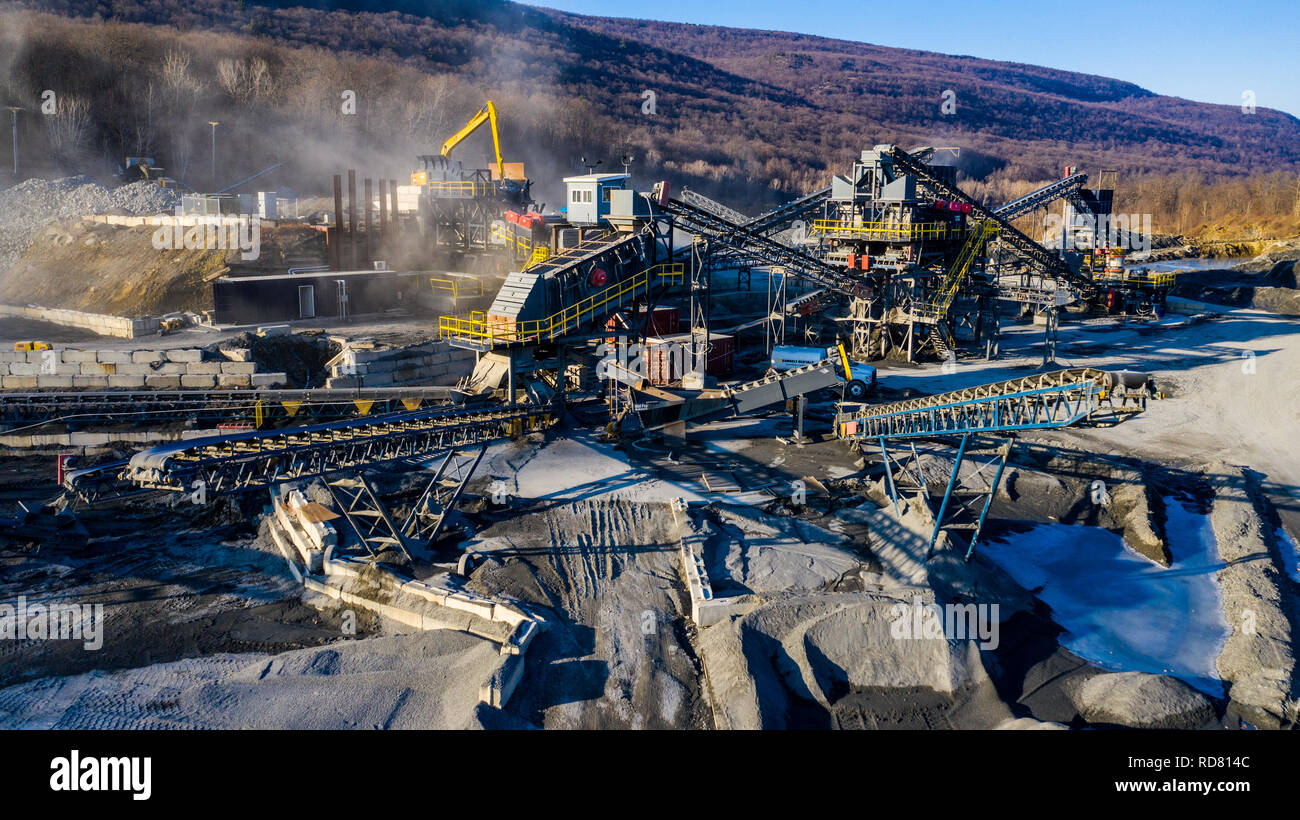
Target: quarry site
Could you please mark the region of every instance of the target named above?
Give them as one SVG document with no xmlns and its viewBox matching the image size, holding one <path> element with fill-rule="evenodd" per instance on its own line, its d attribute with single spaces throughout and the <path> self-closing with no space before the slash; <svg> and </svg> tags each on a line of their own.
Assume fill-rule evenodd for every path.
<svg viewBox="0 0 1300 820">
<path fill-rule="evenodd" d="M 123 156 L 114 176 L 21 171 L 18 124 L 38 111 L 12 104 L 13 175 L 0 182 L 0 729 L 270 729 L 623 730 L 896 729 L 1108 731 L 1157 730 L 1294 730 L 1300 723 L 1300 235 L 1201 240 L 1152 228 L 1152 203 L 1125 198 L 1126 176 L 1061 139 L 1051 145 L 1057 174 L 1008 198 L 968 170 L 990 147 L 866 137 L 811 186 L 763 189 L 780 203 L 755 210 L 751 178 L 707 177 L 705 155 L 602 155 L 527 164 L 505 125 L 513 111 L 475 96 L 472 117 L 433 129 L 400 174 L 379 150 L 287 184 L 282 155 L 251 176 L 222 167 L 231 121 L 196 107 L 187 181 L 165 156 Z M 262 103 L 252 60 L 222 70 L 245 115 Z M 170 49 L 157 111 L 175 103 L 188 67 Z M 306 155 L 334 132 L 282 146 Z"/>
<path fill-rule="evenodd" d="M 1295 437 L 1300 355 L 1294 263 L 1300 243 L 1279 244 L 1246 261 L 1159 261 L 1106 230 L 1113 193 L 1080 168 L 1016 201 L 988 206 L 967 195 L 940 151 L 876 144 L 825 188 L 753 217 L 666 180 L 645 184 L 629 172 L 567 176 L 565 210 L 536 210 L 520 167 L 468 172 L 438 156 L 401 184 L 341 172 L 320 205 L 177 193 L 148 179 L 109 189 L 87 179 L 31 180 L 2 192 L 8 298 L 0 323 L 4 515 L 0 522 L 7 640 L 0 644 L 0 726 L 30 728 L 1294 728 L 1300 703 L 1294 649 L 1300 564 Z M 237 231 L 260 228 L 260 259 L 203 243 L 203 231 Z M 1063 212 L 1064 235 L 1029 238 L 1012 221 L 1042 211 Z M 67 291 L 70 276 L 87 283 L 74 308 L 19 303 L 16 294 Z M 74 636 L 37 633 L 42 615 L 72 608 Z M 159 253 L 153 238 L 177 230 L 193 241 Z M 208 291 L 211 311 L 168 310 Z"/>
</svg>

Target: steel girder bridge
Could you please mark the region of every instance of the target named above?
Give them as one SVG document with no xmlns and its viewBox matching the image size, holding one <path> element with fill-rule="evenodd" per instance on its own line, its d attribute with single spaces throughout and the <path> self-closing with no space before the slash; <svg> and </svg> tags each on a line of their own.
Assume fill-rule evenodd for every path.
<svg viewBox="0 0 1300 820">
<path fill-rule="evenodd" d="M 1011 436 L 1021 431 L 1118 422 L 1144 409 L 1153 393 L 1147 373 L 1076 368 L 1032 375 L 838 414 L 835 421 L 836 437 L 857 443 L 864 452 L 877 444 L 882 458 L 886 494 L 901 515 L 900 489 L 912 489 L 923 495 L 929 491 L 916 444 L 920 439 L 958 437 L 957 451 L 929 541 L 926 558 L 932 554 L 940 532 L 964 530 L 970 535 L 964 558 L 970 560 L 1011 452 L 1010 439 L 993 448 L 966 483 L 982 478 L 986 485 L 973 488 L 959 486 L 962 463 L 977 460 L 972 449 L 973 436 Z M 889 446 L 906 446 L 902 459 L 890 457 Z M 991 479 L 983 476 L 990 469 Z"/>
<path fill-rule="evenodd" d="M 63 487 L 88 502 L 154 490 L 188 493 L 197 498 L 261 489 L 286 480 L 351 472 L 386 463 L 423 458 L 439 452 L 516 436 L 550 427 L 557 421 L 560 409 L 550 406 L 513 405 L 488 409 L 429 410 L 266 431 L 255 431 L 190 439 L 142 450 L 129 460 L 68 472 Z"/>
</svg>

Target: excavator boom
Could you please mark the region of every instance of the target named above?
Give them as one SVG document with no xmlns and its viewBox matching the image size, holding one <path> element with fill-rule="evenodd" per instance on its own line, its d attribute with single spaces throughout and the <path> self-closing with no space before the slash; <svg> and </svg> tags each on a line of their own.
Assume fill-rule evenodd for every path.
<svg viewBox="0 0 1300 820">
<path fill-rule="evenodd" d="M 475 114 L 460 131 L 448 139 L 441 147 L 441 156 L 445 158 L 449 157 L 453 149 L 476 130 L 485 122 L 490 123 L 498 175 L 499 179 L 505 180 L 505 166 L 501 150 L 497 113 L 494 103 L 489 100 L 484 107 Z"/>
</svg>

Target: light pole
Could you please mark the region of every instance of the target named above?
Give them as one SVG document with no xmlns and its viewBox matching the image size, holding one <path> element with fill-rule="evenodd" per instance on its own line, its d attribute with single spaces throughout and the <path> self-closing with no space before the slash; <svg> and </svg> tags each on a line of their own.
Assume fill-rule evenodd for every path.
<svg viewBox="0 0 1300 820">
<path fill-rule="evenodd" d="M 211 142 L 210 165 L 210 186 L 215 189 L 215 129 L 219 122 L 217 121 L 208 121 L 211 128 Z"/>
<path fill-rule="evenodd" d="M 18 144 L 17 115 L 19 111 L 24 110 L 22 107 L 14 106 L 7 106 L 7 109 L 11 112 L 12 120 L 13 163 L 13 175 L 16 182 L 19 173 L 18 156 Z"/>
</svg>

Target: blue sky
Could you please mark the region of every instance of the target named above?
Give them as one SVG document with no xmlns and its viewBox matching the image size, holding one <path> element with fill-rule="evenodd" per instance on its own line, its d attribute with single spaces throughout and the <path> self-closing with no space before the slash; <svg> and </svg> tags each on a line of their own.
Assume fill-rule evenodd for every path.
<svg viewBox="0 0 1300 820">
<path fill-rule="evenodd" d="M 530 4 L 583 14 L 641 18 L 805 33 L 878 44 L 1047 66 L 1130 81 L 1155 92 L 1204 102 L 1241 105 L 1243 91 L 1254 90 L 1257 106 L 1277 109 L 1300 117 L 1300 0 L 1181 0 L 1146 0 L 1028 3 L 928 0 L 924 2 L 873 3 L 862 0 L 667 0 L 525 0 Z"/>
</svg>

